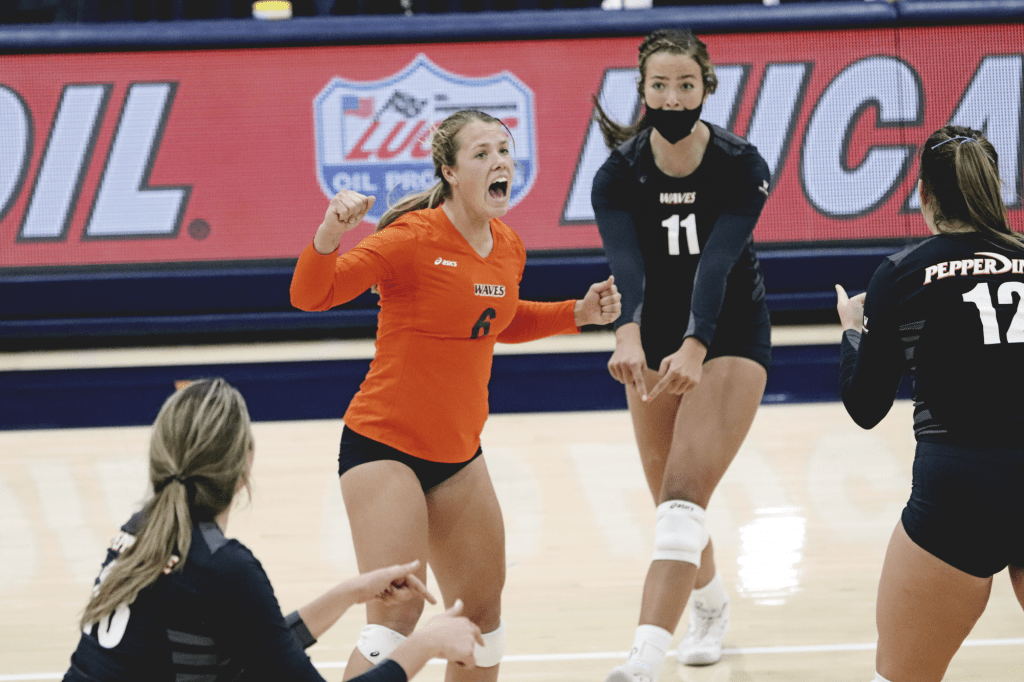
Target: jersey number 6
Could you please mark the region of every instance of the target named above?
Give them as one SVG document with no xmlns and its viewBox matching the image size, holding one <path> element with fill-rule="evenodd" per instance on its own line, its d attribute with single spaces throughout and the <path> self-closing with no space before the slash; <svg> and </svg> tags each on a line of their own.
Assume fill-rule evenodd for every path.
<svg viewBox="0 0 1024 682">
<path fill-rule="evenodd" d="M 494 308 L 487 308 L 482 314 L 471 330 L 471 339 L 475 339 L 479 336 L 486 336 L 489 334 L 490 326 L 490 321 L 496 317 L 496 312 Z"/>
<path fill-rule="evenodd" d="M 973 303 L 978 309 L 983 331 L 984 345 L 1001 344 L 1000 333 L 990 291 L 987 283 L 982 282 L 969 291 L 963 294 L 962 298 L 966 302 Z M 1018 297 L 1018 306 L 1006 334 L 1006 343 L 1024 343 L 1024 283 L 1011 281 L 1001 284 L 997 291 L 998 302 L 1002 305 L 1008 305 L 1012 303 L 1012 297 L 1015 292 Z"/>
<path fill-rule="evenodd" d="M 697 233 L 696 219 L 695 214 L 691 213 L 681 220 L 679 215 L 675 214 L 661 222 L 661 225 L 668 229 L 668 245 L 669 255 L 680 255 L 680 227 L 685 228 L 688 253 L 692 255 L 698 254 L 700 251 Z"/>
</svg>

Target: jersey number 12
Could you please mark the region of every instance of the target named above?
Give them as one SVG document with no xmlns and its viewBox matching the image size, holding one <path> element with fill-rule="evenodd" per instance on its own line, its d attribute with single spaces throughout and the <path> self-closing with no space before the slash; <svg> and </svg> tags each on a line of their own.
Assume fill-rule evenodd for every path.
<svg viewBox="0 0 1024 682">
<path fill-rule="evenodd" d="M 691 213 L 681 220 L 679 215 L 675 214 L 660 223 L 668 230 L 668 243 L 669 255 L 680 255 L 680 226 L 685 229 L 688 253 L 692 255 L 698 254 L 700 251 L 697 233 L 696 219 L 695 214 Z"/>
<path fill-rule="evenodd" d="M 996 314 L 988 284 L 982 281 L 971 290 L 962 295 L 963 301 L 975 304 L 978 309 L 983 331 L 984 345 L 1000 344 L 1001 340 Z M 1006 334 L 1006 343 L 1024 343 L 1024 283 L 1012 281 L 1001 284 L 997 291 L 998 302 L 1002 305 L 1008 305 L 1012 303 L 1012 297 L 1015 292 L 1018 297 L 1018 306 Z"/>
</svg>

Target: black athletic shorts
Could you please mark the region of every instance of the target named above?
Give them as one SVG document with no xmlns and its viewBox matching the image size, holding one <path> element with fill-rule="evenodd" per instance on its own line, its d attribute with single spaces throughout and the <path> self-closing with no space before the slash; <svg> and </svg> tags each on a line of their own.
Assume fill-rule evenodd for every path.
<svg viewBox="0 0 1024 682">
<path fill-rule="evenodd" d="M 420 482 L 422 489 L 426 491 L 449 479 L 482 454 L 482 448 L 478 448 L 477 452 L 469 460 L 459 463 L 445 463 L 429 461 L 409 455 L 392 447 L 359 434 L 345 425 L 343 431 L 339 453 L 339 476 L 358 465 L 374 461 L 393 460 L 404 464 L 413 470 Z"/>
<path fill-rule="evenodd" d="M 706 356 L 705 362 L 715 357 L 730 356 L 743 357 L 753 360 L 764 367 L 766 371 L 770 369 L 771 359 L 771 324 L 766 316 L 762 321 L 749 325 L 737 326 L 725 325 L 717 327 L 714 338 Z"/>
<path fill-rule="evenodd" d="M 744 357 L 753 360 L 769 371 L 771 362 L 771 326 L 766 310 L 761 320 L 752 323 L 748 322 L 740 324 L 723 321 L 717 326 L 714 338 L 705 358 L 705 362 L 717 357 L 728 356 Z M 657 330 L 645 330 L 642 326 L 641 337 L 647 366 L 654 371 L 659 371 L 662 360 L 669 355 L 679 350 L 682 344 L 682 337 L 673 334 L 659 335 Z"/>
<path fill-rule="evenodd" d="M 909 537 L 919 546 L 948 564 L 977 577 L 989 577 L 1009 565 L 1024 567 L 1024 448 L 1003 449 L 967 447 L 918 441 L 913 468 L 913 486 L 911 496 L 902 513 L 902 523 Z"/>
</svg>

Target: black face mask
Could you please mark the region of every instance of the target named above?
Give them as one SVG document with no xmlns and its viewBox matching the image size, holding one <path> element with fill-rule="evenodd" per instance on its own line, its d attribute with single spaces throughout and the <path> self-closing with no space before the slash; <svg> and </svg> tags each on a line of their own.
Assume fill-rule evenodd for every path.
<svg viewBox="0 0 1024 682">
<path fill-rule="evenodd" d="M 645 123 L 656 129 L 671 145 L 691 134 L 701 114 L 703 103 L 694 109 L 673 110 L 646 108 L 644 119 Z"/>
</svg>

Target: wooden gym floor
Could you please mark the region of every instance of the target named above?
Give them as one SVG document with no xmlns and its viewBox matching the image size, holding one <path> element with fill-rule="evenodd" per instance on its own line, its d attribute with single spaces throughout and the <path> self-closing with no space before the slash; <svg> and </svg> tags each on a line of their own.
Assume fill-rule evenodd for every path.
<svg viewBox="0 0 1024 682">
<path fill-rule="evenodd" d="M 745 444 L 710 505 L 709 518 L 719 569 L 732 598 L 732 622 L 722 663 L 705 668 L 682 668 L 671 659 L 660 679 L 705 682 L 760 680 L 866 682 L 874 676 L 874 606 L 876 585 L 888 538 L 909 493 L 913 447 L 910 403 L 900 402 L 874 431 L 856 428 L 839 403 L 763 405 Z M 631 646 L 642 584 L 652 549 L 654 507 L 643 480 L 627 412 L 626 411 L 492 415 L 483 434 L 484 449 L 506 519 L 509 568 L 504 600 L 508 645 L 501 680 L 600 682 Z M 144 496 L 147 427 L 0 432 L 0 682 L 61 679 L 78 636 L 75 624 L 110 538 Z M 250 546 L 269 573 L 284 611 L 290 611 L 357 571 L 336 475 L 336 450 L 341 421 L 257 422 L 253 499 L 233 511 L 227 534 Z M 992 682 L 1024 679 L 1024 619 L 1005 572 L 997 575 L 989 607 L 951 666 L 946 679 Z M 355 607 L 308 652 L 327 679 L 337 679 L 363 622 L 362 607 Z M 443 665 L 429 665 L 417 680 L 443 680 Z"/>
</svg>

